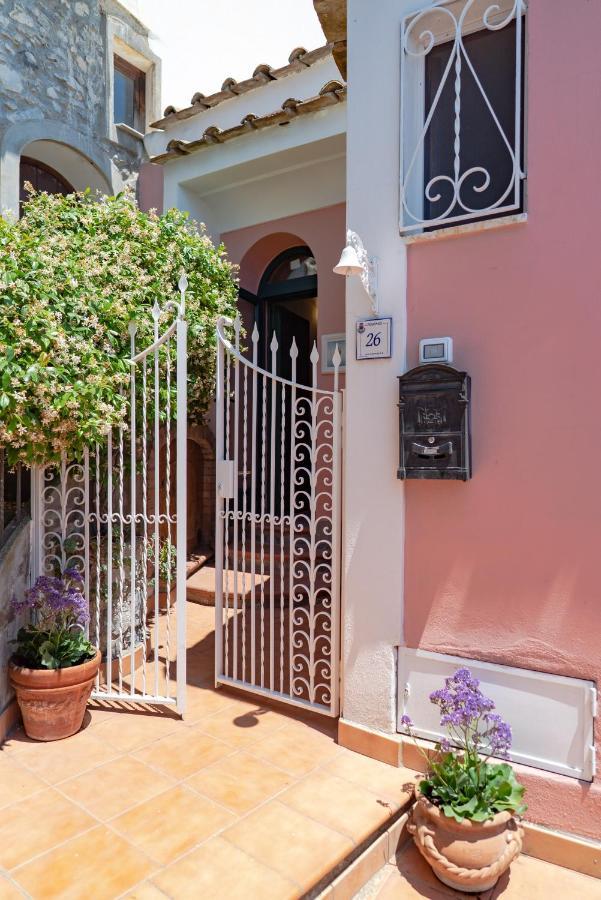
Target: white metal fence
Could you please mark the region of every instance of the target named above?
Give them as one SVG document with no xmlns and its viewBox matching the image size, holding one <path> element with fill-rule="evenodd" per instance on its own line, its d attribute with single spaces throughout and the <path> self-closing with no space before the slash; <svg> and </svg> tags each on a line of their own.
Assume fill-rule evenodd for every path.
<svg viewBox="0 0 601 900">
<path fill-rule="evenodd" d="M 259 336 L 256 325 L 250 338 L 251 359 L 241 352 L 241 323 L 239 317 L 233 322 L 222 318 L 218 325 L 217 411 L 216 588 L 216 681 L 335 716 L 339 710 L 340 480 L 342 395 L 338 387 L 340 352 L 334 354 L 334 391 L 317 388 L 319 355 L 315 344 L 310 356 L 311 384 L 298 383 L 299 351 L 293 338 L 291 348 L 279 347 L 274 333 L 269 346 L 271 370 L 262 369 L 258 364 Z M 276 374 L 284 353 L 291 378 Z"/>
<path fill-rule="evenodd" d="M 163 311 L 156 304 L 153 310 L 154 339 L 151 345 L 137 353 L 135 326 L 130 327 L 131 355 L 127 418 L 122 426 L 110 429 L 105 441 L 87 449 L 79 461 L 62 460 L 61 464 L 38 470 L 33 493 L 34 547 L 34 574 L 58 574 L 73 566 L 83 574 L 90 615 L 89 638 L 102 652 L 103 660 L 94 695 L 104 699 L 175 705 L 184 712 L 186 674 L 185 608 L 186 554 L 187 329 L 185 318 L 185 277 L 180 281 L 181 303 L 168 302 Z M 172 323 L 160 335 L 159 324 L 163 312 L 174 314 Z"/>
</svg>

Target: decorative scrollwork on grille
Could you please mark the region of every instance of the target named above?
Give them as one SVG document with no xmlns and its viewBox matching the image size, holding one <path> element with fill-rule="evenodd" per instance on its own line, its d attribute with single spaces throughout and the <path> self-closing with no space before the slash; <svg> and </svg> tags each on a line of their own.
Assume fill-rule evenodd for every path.
<svg viewBox="0 0 601 900">
<path fill-rule="evenodd" d="M 238 320 L 219 327 L 218 424 L 217 445 L 230 469 L 229 487 L 223 490 L 218 511 L 217 567 L 223 569 L 222 583 L 217 585 L 218 679 L 336 715 L 338 707 L 339 570 L 339 486 L 341 395 L 338 389 L 339 352 L 334 358 L 334 391 L 319 385 L 317 346 L 304 361 L 294 339 L 281 367 L 283 351 L 275 334 L 263 346 L 271 369 L 259 367 L 259 334 L 256 326 L 251 336 L 251 359 L 240 351 L 240 324 Z M 309 385 L 297 380 L 297 364 L 306 373 L 310 362 Z M 281 376 L 281 370 L 290 372 L 290 378 Z"/>
</svg>

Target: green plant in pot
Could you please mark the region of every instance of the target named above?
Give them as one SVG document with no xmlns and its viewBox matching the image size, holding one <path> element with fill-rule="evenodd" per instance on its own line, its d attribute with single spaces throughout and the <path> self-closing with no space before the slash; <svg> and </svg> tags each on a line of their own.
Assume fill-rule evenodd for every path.
<svg viewBox="0 0 601 900">
<path fill-rule="evenodd" d="M 59 576 L 40 576 L 20 601 L 13 598 L 12 607 L 17 614 L 29 613 L 30 622 L 20 628 L 14 641 L 15 649 L 9 664 L 9 676 L 16 693 L 26 733 L 31 738 L 47 741 L 65 738 L 81 729 L 86 707 L 100 663 L 100 652 L 90 643 L 85 634 L 88 611 L 82 591 L 83 579 L 75 569 L 68 569 Z"/>
<path fill-rule="evenodd" d="M 505 762 L 491 762 L 492 757 L 507 758 L 512 742 L 511 728 L 495 711 L 495 703 L 483 694 L 476 679 L 467 668 L 461 668 L 445 680 L 445 687 L 432 693 L 429 700 L 440 708 L 440 722 L 448 735 L 436 747 L 434 755 L 427 754 L 415 743 L 427 762 L 427 772 L 416 791 L 417 798 L 408 827 L 417 847 L 442 882 L 457 890 L 476 893 L 490 889 L 521 851 L 523 833 L 518 819 L 526 808 L 523 802 L 524 788 L 518 782 L 511 766 Z M 414 726 L 410 716 L 403 715 L 400 724 L 415 739 Z"/>
<path fill-rule="evenodd" d="M 177 547 L 166 537 L 158 542 L 158 554 L 156 548 L 156 540 L 149 542 L 147 556 L 149 571 L 149 595 L 150 599 L 149 612 L 151 616 L 154 611 L 153 607 L 157 566 L 159 578 L 158 583 L 158 592 L 159 609 L 163 611 L 175 602 L 176 592 L 177 557 Z"/>
</svg>

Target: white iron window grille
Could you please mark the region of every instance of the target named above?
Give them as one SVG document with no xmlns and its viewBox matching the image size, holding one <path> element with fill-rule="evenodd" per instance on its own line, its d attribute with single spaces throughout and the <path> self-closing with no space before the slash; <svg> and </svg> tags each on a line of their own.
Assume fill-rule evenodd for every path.
<svg viewBox="0 0 601 900">
<path fill-rule="evenodd" d="M 405 17 L 402 24 L 401 71 L 401 196 L 400 231 L 406 234 L 519 212 L 523 207 L 524 168 L 523 164 L 524 44 L 526 3 L 522 0 L 439 0 Z"/>
</svg>

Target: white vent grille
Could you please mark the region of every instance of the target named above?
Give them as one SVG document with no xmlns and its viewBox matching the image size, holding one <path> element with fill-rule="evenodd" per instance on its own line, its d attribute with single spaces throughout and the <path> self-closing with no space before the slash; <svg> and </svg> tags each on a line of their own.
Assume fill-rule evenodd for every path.
<svg viewBox="0 0 601 900">
<path fill-rule="evenodd" d="M 594 776 L 595 756 L 593 738 L 594 717 L 596 710 L 596 690 L 593 682 L 406 648 L 399 648 L 398 716 L 409 715 L 415 723 L 417 736 L 437 742 L 443 735 L 439 722 L 439 709 L 428 701 L 430 693 L 442 686 L 443 679 L 465 665 L 480 680 L 482 691 L 494 700 L 498 711 L 511 725 L 513 733 L 512 761 L 556 773 L 590 781 Z"/>
</svg>

